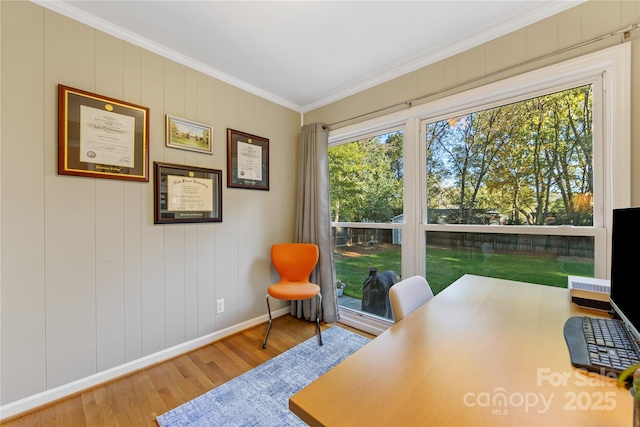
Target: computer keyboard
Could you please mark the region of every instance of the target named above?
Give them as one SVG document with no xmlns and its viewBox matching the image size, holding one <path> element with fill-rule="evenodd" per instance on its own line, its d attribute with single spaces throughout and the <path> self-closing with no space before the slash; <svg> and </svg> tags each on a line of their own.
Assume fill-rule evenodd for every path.
<svg viewBox="0 0 640 427">
<path fill-rule="evenodd" d="M 586 316 L 570 317 L 566 322 L 564 328 L 564 334 L 569 350 L 572 365 L 587 370 L 602 373 L 611 373 L 618 374 L 628 367 L 640 361 L 640 353 L 636 343 L 630 338 L 622 321 L 615 319 L 607 319 L 593 318 Z"/>
</svg>

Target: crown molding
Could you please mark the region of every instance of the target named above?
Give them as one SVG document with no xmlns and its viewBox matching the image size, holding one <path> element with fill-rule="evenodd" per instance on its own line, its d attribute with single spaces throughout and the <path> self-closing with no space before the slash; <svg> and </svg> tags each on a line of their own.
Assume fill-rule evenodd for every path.
<svg viewBox="0 0 640 427">
<path fill-rule="evenodd" d="M 273 94 L 166 47 L 81 10 L 61 0 L 29 0 L 34 3 L 140 47 L 222 81 L 250 93 L 302 114 L 324 106 L 391 80 L 470 49 L 494 39 L 576 6 L 588 0 L 579 0 L 556 1 L 532 13 L 508 21 L 477 36 L 463 41 L 357 84 L 352 85 L 317 101 L 301 106 Z"/>
<path fill-rule="evenodd" d="M 302 108 L 296 104 L 263 90 L 214 68 L 209 66 L 141 36 L 81 10 L 60 0 L 29 0 L 43 7 L 113 36 L 128 42 L 183 65 L 198 71 L 262 98 L 300 113 Z"/>
<path fill-rule="evenodd" d="M 562 12 L 583 3 L 588 0 L 556 1 L 541 9 L 533 13 L 510 20 L 477 36 L 463 41 L 404 65 L 331 95 L 302 107 L 301 112 L 305 113 L 337 101 L 422 68 L 468 50 L 517 30 L 522 29 L 529 25 Z"/>
</svg>

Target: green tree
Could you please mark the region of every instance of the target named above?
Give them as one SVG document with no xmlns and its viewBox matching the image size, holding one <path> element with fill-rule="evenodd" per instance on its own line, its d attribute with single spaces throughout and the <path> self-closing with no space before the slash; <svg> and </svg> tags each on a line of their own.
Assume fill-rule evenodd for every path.
<svg viewBox="0 0 640 427">
<path fill-rule="evenodd" d="M 402 186 L 403 170 L 402 145 L 403 141 L 401 132 L 395 132 L 390 134 L 378 136 L 336 146 L 329 149 L 329 163 L 331 194 L 331 208 L 333 220 L 337 222 L 389 222 L 395 216 L 402 213 Z"/>
<path fill-rule="evenodd" d="M 508 223 L 538 225 L 556 223 L 583 225 L 592 225 L 593 213 L 590 196 L 593 192 L 593 151 L 591 86 L 585 86 L 428 124 L 426 128 L 429 222 L 435 222 L 434 218 L 451 223 L 484 223 L 494 221 L 493 212 L 499 212 L 508 216 Z"/>
</svg>

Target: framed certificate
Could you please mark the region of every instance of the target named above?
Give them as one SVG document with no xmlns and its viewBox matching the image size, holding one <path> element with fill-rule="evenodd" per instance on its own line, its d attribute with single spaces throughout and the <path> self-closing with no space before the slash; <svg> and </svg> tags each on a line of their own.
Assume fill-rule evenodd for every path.
<svg viewBox="0 0 640 427">
<path fill-rule="evenodd" d="M 148 182 L 149 148 L 148 142 L 149 126 L 149 109 L 144 107 L 61 85 L 58 85 L 58 174 L 101 178 L 140 181 Z"/>
<path fill-rule="evenodd" d="M 154 220 L 154 224 L 209 222 L 222 222 L 222 171 L 182 165 L 154 162 L 155 173 L 154 178 Z"/>
<path fill-rule="evenodd" d="M 227 187 L 246 188 L 250 189 L 269 190 L 269 140 L 264 138 L 231 129 L 227 129 Z"/>
</svg>

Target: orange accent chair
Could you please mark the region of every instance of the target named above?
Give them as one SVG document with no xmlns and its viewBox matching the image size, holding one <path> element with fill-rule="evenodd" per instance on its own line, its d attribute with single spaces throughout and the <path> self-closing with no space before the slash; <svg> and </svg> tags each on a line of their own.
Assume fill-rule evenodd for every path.
<svg viewBox="0 0 640 427">
<path fill-rule="evenodd" d="M 320 318 L 322 297 L 319 285 L 309 282 L 310 275 L 317 264 L 319 257 L 318 245 L 306 243 L 285 243 L 273 245 L 271 251 L 271 260 L 274 267 L 280 276 L 280 281 L 268 287 L 266 299 L 269 315 L 268 325 L 262 349 L 266 348 L 267 340 L 272 324 L 272 318 L 269 301 L 269 297 L 284 300 L 302 300 L 317 297 L 317 307 L 318 311 L 316 321 L 319 345 L 323 345 L 320 324 Z"/>
</svg>

